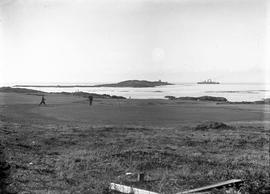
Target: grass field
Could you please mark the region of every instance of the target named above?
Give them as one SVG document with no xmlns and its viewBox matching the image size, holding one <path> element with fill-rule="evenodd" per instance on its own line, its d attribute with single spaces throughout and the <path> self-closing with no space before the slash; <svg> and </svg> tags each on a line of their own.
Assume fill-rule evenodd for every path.
<svg viewBox="0 0 270 194">
<path fill-rule="evenodd" d="M 11 166 L 9 191 L 37 193 L 106 193 L 109 182 L 128 184 L 132 178 L 126 178 L 125 172 L 146 172 L 146 181 L 142 183 L 133 183 L 134 186 L 157 192 L 169 194 L 230 179 L 236 178 L 245 179 L 244 189 L 250 193 L 269 193 L 269 125 L 265 107 L 257 105 L 237 105 L 219 106 L 212 103 L 194 103 L 182 101 L 173 102 L 166 100 L 134 100 L 130 101 L 126 100 L 115 101 L 103 99 L 95 99 L 93 107 L 87 106 L 87 102 L 84 98 L 49 96 L 52 102 L 46 107 L 38 107 L 34 101 L 38 103 L 39 97 L 35 96 L 18 94 L 2 94 L 0 140 L 6 155 L 6 160 Z M 207 120 L 222 121 L 228 125 L 220 128 L 195 128 L 199 124 L 203 123 Z"/>
</svg>

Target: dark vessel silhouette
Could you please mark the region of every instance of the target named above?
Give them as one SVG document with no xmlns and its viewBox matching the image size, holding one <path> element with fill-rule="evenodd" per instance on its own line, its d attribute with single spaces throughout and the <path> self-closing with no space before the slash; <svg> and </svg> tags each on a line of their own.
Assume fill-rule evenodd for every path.
<svg viewBox="0 0 270 194">
<path fill-rule="evenodd" d="M 219 82 L 215 82 L 210 79 L 200 82 L 197 82 L 197 84 L 221 84 Z"/>
</svg>

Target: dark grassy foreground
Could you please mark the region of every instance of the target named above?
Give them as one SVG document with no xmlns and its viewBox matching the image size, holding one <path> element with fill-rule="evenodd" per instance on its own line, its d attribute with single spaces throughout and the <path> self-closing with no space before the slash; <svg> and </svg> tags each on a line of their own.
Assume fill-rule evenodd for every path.
<svg viewBox="0 0 270 194">
<path fill-rule="evenodd" d="M 106 126 L 91 126 L 87 123 L 71 122 L 66 122 L 50 119 L 38 119 L 38 117 L 26 120 L 6 117 L 2 115 L 1 120 L 0 139 L 7 157 L 6 161 L 11 165 L 10 183 L 8 190 L 14 192 L 30 191 L 34 193 L 78 193 L 108 193 L 107 188 L 109 182 L 122 183 L 127 182 L 124 176 L 125 172 L 135 172 L 142 171 L 147 173 L 147 181 L 139 186 L 146 189 L 163 193 L 169 194 L 234 178 L 240 178 L 246 180 L 245 190 L 251 193 L 265 193 L 269 192 L 269 131 L 261 124 L 236 124 L 231 127 L 222 126 L 215 129 L 209 129 L 201 127 L 185 126 L 173 128 L 158 128 Z"/>
</svg>

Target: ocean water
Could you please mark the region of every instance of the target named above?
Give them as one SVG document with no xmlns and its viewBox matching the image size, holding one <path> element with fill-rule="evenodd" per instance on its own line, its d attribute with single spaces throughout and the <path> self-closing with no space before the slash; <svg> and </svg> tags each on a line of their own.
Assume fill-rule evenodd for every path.
<svg viewBox="0 0 270 194">
<path fill-rule="evenodd" d="M 219 84 L 207 85 L 192 83 L 177 83 L 174 85 L 163 86 L 148 88 L 134 88 L 100 87 L 73 87 L 69 88 L 63 87 L 31 87 L 28 89 L 34 89 L 43 91 L 48 92 L 75 92 L 80 91 L 92 93 L 105 94 L 123 96 L 129 98 L 143 99 L 152 98 L 165 98 L 165 96 L 170 96 L 181 97 L 188 96 L 197 97 L 206 95 L 211 96 L 224 97 L 231 101 L 253 101 L 260 100 L 264 98 L 270 98 L 270 84 L 248 83 L 223 83 Z M 75 83 L 69 85 L 76 85 Z"/>
</svg>

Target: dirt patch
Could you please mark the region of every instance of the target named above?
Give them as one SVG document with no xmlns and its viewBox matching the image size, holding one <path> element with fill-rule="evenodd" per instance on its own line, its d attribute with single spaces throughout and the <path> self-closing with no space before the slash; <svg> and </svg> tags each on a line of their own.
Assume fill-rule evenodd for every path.
<svg viewBox="0 0 270 194">
<path fill-rule="evenodd" d="M 205 122 L 196 126 L 195 129 L 198 130 L 202 130 L 217 129 L 232 129 L 233 127 L 226 124 L 222 122 L 208 121 L 206 122 Z"/>
</svg>

